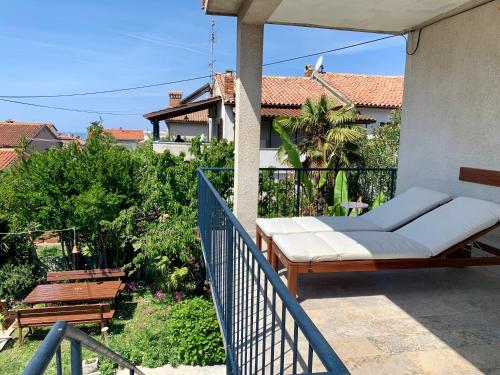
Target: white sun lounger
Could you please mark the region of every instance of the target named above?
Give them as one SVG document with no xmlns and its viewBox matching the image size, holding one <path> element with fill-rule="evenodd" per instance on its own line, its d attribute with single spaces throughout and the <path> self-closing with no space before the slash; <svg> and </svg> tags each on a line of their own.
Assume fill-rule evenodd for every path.
<svg viewBox="0 0 500 375">
<path fill-rule="evenodd" d="M 267 244 L 269 250 L 273 235 L 282 234 L 337 231 L 341 232 L 360 231 L 392 231 L 445 203 L 452 199 L 450 195 L 421 187 L 413 187 L 386 203 L 361 216 L 350 217 L 340 216 L 332 216 L 280 218 L 259 218 L 256 222 L 256 240 L 258 248 L 262 250 L 262 238 Z"/>
<path fill-rule="evenodd" d="M 469 266 L 478 265 L 500 265 L 500 256 L 489 256 L 472 258 L 466 246 L 479 237 L 499 226 L 500 216 L 500 204 L 472 198 L 460 197 L 422 216 L 410 223 L 393 232 L 374 232 L 370 231 L 301 233 L 278 235 L 273 236 L 271 263 L 276 270 L 278 258 L 288 269 L 288 285 L 292 294 L 296 295 L 297 274 L 307 272 L 341 272 L 412 268 Z"/>
</svg>

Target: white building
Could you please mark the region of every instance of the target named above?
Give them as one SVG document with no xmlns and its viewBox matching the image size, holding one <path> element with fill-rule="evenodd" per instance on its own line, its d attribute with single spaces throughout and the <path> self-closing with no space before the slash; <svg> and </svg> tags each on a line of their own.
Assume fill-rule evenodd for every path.
<svg viewBox="0 0 500 375">
<path fill-rule="evenodd" d="M 391 111 L 402 108 L 403 76 L 381 76 L 334 73 L 317 73 L 307 66 L 303 77 L 262 76 L 262 84 L 260 146 L 260 167 L 283 166 L 276 158 L 276 152 L 282 141 L 272 127 L 273 120 L 280 116 L 296 116 L 300 114 L 301 108 L 308 98 L 316 100 L 325 94 L 339 106 L 354 102 L 359 112 L 359 122 L 368 127 L 378 126 L 388 121 Z M 170 102 L 168 108 L 143 115 L 159 130 L 160 120 L 165 122 L 170 141 L 179 136 L 186 141 L 200 134 L 205 140 L 218 139 L 227 139 L 233 141 L 235 137 L 235 116 L 236 110 L 235 87 L 235 75 L 232 71 L 215 75 L 212 87 L 205 85 L 184 99 L 181 92 L 169 92 Z M 180 146 L 161 142 L 154 147 L 159 151 L 170 149 L 175 153 Z M 208 99 L 191 101 L 207 93 L 212 89 Z M 158 133 L 157 139 L 161 140 Z"/>
</svg>

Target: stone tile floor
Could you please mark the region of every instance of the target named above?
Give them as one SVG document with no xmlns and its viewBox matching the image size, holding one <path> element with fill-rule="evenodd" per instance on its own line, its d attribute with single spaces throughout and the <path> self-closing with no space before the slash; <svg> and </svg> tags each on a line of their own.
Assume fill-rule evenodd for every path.
<svg viewBox="0 0 500 375">
<path fill-rule="evenodd" d="M 431 269 L 326 274 L 308 274 L 299 276 L 299 302 L 346 365 L 352 374 L 500 374 L 500 267 L 476 267 L 456 269 Z M 285 282 L 286 272 L 281 269 L 280 274 Z"/>
</svg>

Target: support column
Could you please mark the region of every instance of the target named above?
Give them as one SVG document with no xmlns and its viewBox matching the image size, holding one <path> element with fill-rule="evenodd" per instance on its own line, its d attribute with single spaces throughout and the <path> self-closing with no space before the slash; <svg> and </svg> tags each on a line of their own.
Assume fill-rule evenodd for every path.
<svg viewBox="0 0 500 375">
<path fill-rule="evenodd" d="M 153 130 L 153 141 L 159 141 L 160 137 L 160 131 L 159 122 L 158 120 L 154 120 L 153 122 L 152 120 Z"/>
<path fill-rule="evenodd" d="M 260 133 L 261 111 L 262 63 L 263 47 L 263 25 L 251 25 L 242 23 L 238 18 L 237 31 L 237 68 L 236 91 L 235 148 L 234 211 L 244 228 L 251 234 L 255 234 L 255 221 L 257 217 L 259 172 Z"/>
</svg>

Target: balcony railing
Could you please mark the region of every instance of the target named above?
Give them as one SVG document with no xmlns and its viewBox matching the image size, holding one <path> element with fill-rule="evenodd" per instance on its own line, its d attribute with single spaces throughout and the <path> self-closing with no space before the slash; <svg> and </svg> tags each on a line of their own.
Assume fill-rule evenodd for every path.
<svg viewBox="0 0 500 375">
<path fill-rule="evenodd" d="M 227 353 L 227 374 L 283 374 L 314 373 L 349 374 L 348 370 L 289 291 L 236 218 L 219 191 L 228 199 L 231 195 L 231 172 L 223 169 L 200 169 L 198 175 L 198 220 L 206 267 Z"/>
<path fill-rule="evenodd" d="M 83 371 L 82 366 L 82 346 L 97 354 L 102 356 L 128 370 L 130 375 L 145 375 L 138 368 L 120 355 L 82 331 L 73 327 L 64 321 L 58 321 L 51 329 L 39 347 L 23 372 L 23 375 L 40 375 L 44 374 L 53 357 L 55 356 L 56 362 L 56 375 L 62 375 L 63 373 L 75 375 L 82 375 Z M 71 366 L 69 370 L 63 372 L 61 350 L 61 343 L 65 339 L 71 342 Z"/>
<path fill-rule="evenodd" d="M 261 168 L 259 174 L 259 194 L 258 211 L 259 217 L 280 217 L 318 215 L 338 215 L 344 213 L 338 208 L 339 202 L 360 200 L 368 205 L 369 209 L 376 205 L 393 198 L 395 193 L 397 169 L 389 168 L 345 168 L 325 169 Z M 229 206 L 232 207 L 233 194 L 234 170 L 229 168 L 212 168 L 204 171 L 210 181 Z"/>
</svg>

